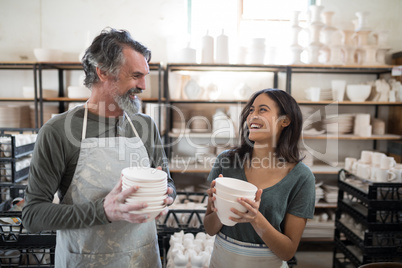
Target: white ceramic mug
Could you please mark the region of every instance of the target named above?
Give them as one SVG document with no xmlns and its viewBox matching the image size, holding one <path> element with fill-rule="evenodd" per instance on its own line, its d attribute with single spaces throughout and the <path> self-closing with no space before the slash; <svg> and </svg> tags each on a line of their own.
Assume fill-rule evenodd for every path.
<svg viewBox="0 0 402 268">
<path fill-rule="evenodd" d="M 355 125 L 364 126 L 370 125 L 370 116 L 371 118 L 370 114 L 357 114 L 355 117 Z"/>
<path fill-rule="evenodd" d="M 377 170 L 381 169 L 380 168 L 379 166 L 371 166 L 371 170 L 370 179 L 372 181 L 376 181 L 376 176 Z"/>
<path fill-rule="evenodd" d="M 380 165 L 381 169 L 390 169 L 394 167 L 395 167 L 396 163 L 395 159 L 393 158 L 395 157 L 384 157 L 381 159 L 381 163 Z"/>
<path fill-rule="evenodd" d="M 331 80 L 331 85 L 332 89 L 333 99 L 335 101 L 343 101 L 344 99 L 346 84 L 346 80 Z"/>
<path fill-rule="evenodd" d="M 311 101 L 320 101 L 320 96 L 321 88 L 317 87 L 312 87 L 308 90 L 310 90 L 311 96 Z"/>
<path fill-rule="evenodd" d="M 357 131 L 359 136 L 364 137 L 371 137 L 372 133 L 372 126 L 370 125 L 361 125 L 357 127 L 359 128 L 358 129 Z"/>
<path fill-rule="evenodd" d="M 372 157 L 372 166 L 380 167 L 382 158 L 387 156 L 386 155 L 386 154 L 378 152 L 373 152 Z"/>
<path fill-rule="evenodd" d="M 360 158 L 361 162 L 368 164 L 371 164 L 372 160 L 372 156 L 373 152 L 371 151 L 366 150 L 362 150 L 361 152 L 361 156 Z"/>
<path fill-rule="evenodd" d="M 395 174 L 395 178 L 392 182 L 398 183 L 402 183 L 402 164 L 397 164 L 395 167 L 390 170 L 391 172 Z"/>
<path fill-rule="evenodd" d="M 357 161 L 357 159 L 355 158 L 350 157 L 346 157 L 345 160 L 345 170 L 349 171 L 353 173 L 353 166 Z"/>
<path fill-rule="evenodd" d="M 375 175 L 375 181 L 378 182 L 386 182 L 393 181 L 396 177 L 396 175 L 388 169 L 383 169 L 379 168 L 381 169 L 377 169 Z"/>
<path fill-rule="evenodd" d="M 369 164 L 361 163 L 357 163 L 356 174 L 359 177 L 365 179 L 369 179 L 371 174 L 371 166 Z"/>
</svg>

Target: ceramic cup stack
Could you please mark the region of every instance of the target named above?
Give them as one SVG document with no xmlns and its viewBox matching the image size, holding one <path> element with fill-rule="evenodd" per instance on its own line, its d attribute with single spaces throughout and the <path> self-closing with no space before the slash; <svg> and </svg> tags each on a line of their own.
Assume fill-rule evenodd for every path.
<svg viewBox="0 0 402 268">
<path fill-rule="evenodd" d="M 345 169 L 355 174 L 360 178 L 380 183 L 386 182 L 401 183 L 402 165 L 396 163 L 394 157 L 390 157 L 383 153 L 379 152 L 375 152 L 364 150 L 361 153 L 360 159 L 349 157 L 345 158 Z"/>
<path fill-rule="evenodd" d="M 358 136 L 365 137 L 370 137 L 372 134 L 372 125 L 370 124 L 371 118 L 370 114 L 357 114 L 355 115 L 354 128 L 353 133 Z"/>
<path fill-rule="evenodd" d="M 165 208 L 164 199 L 167 199 L 167 173 L 161 170 L 144 167 L 131 167 L 122 169 L 122 189 L 123 191 L 133 186 L 137 186 L 140 188 L 126 199 L 126 203 L 141 203 L 145 202 L 149 205 L 142 210 L 132 211 L 130 212 L 134 214 L 149 214 L 149 221 L 154 220 Z"/>
<path fill-rule="evenodd" d="M 217 214 L 220 220 L 224 225 L 229 226 L 233 226 L 237 223 L 229 219 L 229 217 L 239 218 L 238 216 L 231 211 L 231 208 L 234 208 L 241 212 L 246 212 L 246 208 L 238 202 L 238 198 L 242 197 L 247 198 L 253 200 L 255 199 L 255 195 L 258 190 L 256 186 L 248 182 L 237 179 L 226 177 L 220 177 L 216 179 L 215 188 L 217 192 L 213 195 L 216 199 L 214 204 L 217 209 Z"/>
</svg>

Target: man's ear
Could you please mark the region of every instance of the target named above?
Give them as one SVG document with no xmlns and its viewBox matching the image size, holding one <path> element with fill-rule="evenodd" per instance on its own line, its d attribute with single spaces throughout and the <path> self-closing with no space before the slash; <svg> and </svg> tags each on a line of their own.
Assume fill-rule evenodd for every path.
<svg viewBox="0 0 402 268">
<path fill-rule="evenodd" d="M 100 80 L 103 81 L 107 80 L 108 75 L 107 74 L 104 70 L 103 72 L 99 67 L 96 67 L 96 72 Z"/>
</svg>

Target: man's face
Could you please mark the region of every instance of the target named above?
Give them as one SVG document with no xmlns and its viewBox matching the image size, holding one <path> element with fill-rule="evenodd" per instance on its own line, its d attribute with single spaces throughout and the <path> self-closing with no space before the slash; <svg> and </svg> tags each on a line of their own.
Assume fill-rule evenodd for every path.
<svg viewBox="0 0 402 268">
<path fill-rule="evenodd" d="M 149 74 L 149 67 L 147 62 L 143 55 L 130 48 L 126 47 L 127 48 L 123 48 L 123 54 L 125 59 L 120 69 L 120 71 L 117 77 L 113 83 L 112 96 L 119 108 L 125 111 L 129 114 L 133 114 L 138 113 L 141 107 L 141 103 L 137 95 L 147 88 L 146 87 L 145 76 Z"/>
</svg>

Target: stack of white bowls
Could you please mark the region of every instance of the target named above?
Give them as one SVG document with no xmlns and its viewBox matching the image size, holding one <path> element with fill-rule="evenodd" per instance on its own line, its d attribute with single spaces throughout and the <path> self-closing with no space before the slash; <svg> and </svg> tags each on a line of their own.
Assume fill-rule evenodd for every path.
<svg viewBox="0 0 402 268">
<path fill-rule="evenodd" d="M 345 134 L 353 132 L 354 122 L 354 117 L 356 117 L 352 114 L 340 114 L 336 115 L 333 115 L 327 116 L 325 120 L 324 121 L 324 127 L 328 133 L 333 134 Z"/>
<path fill-rule="evenodd" d="M 140 188 L 126 199 L 126 203 L 141 203 L 145 202 L 149 205 L 142 210 L 130 211 L 134 214 L 149 214 L 149 218 L 148 221 L 154 220 L 165 208 L 164 199 L 167 199 L 167 173 L 161 170 L 144 167 L 130 167 L 122 170 L 122 191 L 126 190 L 133 186 L 137 186 Z"/>
<path fill-rule="evenodd" d="M 214 204 L 217 210 L 217 214 L 222 224 L 229 226 L 233 226 L 237 223 L 229 219 L 229 217 L 240 218 L 230 210 L 234 208 L 241 212 L 245 212 L 248 210 L 238 202 L 238 198 L 242 197 L 247 198 L 251 200 L 255 200 L 255 195 L 258 190 L 256 186 L 252 184 L 242 180 L 233 178 L 225 177 L 218 177 L 216 181 L 215 187 L 216 191 Z"/>
</svg>

